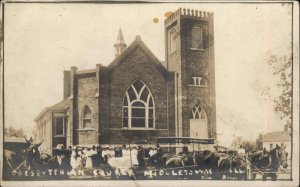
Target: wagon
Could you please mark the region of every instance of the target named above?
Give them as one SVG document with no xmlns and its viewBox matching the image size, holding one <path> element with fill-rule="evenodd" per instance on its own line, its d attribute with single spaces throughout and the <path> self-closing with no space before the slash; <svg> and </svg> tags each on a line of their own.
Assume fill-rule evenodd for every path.
<svg viewBox="0 0 300 187">
<path fill-rule="evenodd" d="M 262 176 L 262 180 L 265 181 L 266 181 L 268 177 L 270 177 L 272 181 L 276 181 L 277 180 L 278 172 L 278 171 L 272 168 L 260 169 L 252 167 L 251 168 L 252 170 L 251 175 L 251 179 L 254 180 L 256 179 L 257 175 L 261 175 Z"/>
</svg>

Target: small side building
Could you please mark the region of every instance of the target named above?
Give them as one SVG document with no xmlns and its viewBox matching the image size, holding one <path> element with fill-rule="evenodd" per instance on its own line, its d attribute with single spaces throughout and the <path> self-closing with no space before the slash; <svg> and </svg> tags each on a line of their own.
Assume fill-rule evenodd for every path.
<svg viewBox="0 0 300 187">
<path fill-rule="evenodd" d="M 69 112 L 70 100 L 66 99 L 50 107 L 45 108 L 35 119 L 35 121 L 37 125 L 36 138 L 35 142 L 40 142 L 43 140 L 45 141 L 40 145 L 40 150 L 47 153 L 52 154 L 52 148 L 55 148 L 58 144 L 62 144 L 66 145 L 66 138 L 72 135 L 66 133 L 66 126 L 67 128 L 69 122 L 68 119 Z"/>
<path fill-rule="evenodd" d="M 280 146 L 284 146 L 286 147 L 285 149 L 288 154 L 288 156 L 287 158 L 289 162 L 289 168 L 291 165 L 291 149 L 292 146 L 291 141 L 291 133 L 287 130 L 282 131 L 270 132 L 264 135 L 262 139 L 263 144 L 263 148 L 264 148 L 268 151 L 276 147 L 276 144 Z"/>
</svg>

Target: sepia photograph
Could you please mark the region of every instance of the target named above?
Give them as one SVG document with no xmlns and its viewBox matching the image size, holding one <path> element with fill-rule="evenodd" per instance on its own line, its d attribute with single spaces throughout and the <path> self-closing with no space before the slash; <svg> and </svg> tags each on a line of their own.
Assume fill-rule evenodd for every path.
<svg viewBox="0 0 300 187">
<path fill-rule="evenodd" d="M 240 186 L 299 186 L 299 4 L 295 1 L 212 2 L 198 1 L 167 2 L 127 1 L 6 1 L 1 3 L 1 132 L 1 186 L 156 186 L 160 185 L 173 186 Z"/>
</svg>

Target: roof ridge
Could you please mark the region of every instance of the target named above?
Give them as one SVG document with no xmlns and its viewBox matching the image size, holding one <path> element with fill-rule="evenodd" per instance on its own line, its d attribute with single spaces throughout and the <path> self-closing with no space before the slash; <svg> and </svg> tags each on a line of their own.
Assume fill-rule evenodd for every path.
<svg viewBox="0 0 300 187">
<path fill-rule="evenodd" d="M 138 35 L 137 35 L 134 41 L 119 55 L 108 65 L 108 68 L 111 70 L 115 68 L 121 61 L 121 60 L 125 58 L 138 47 L 140 47 L 145 53 L 155 64 L 159 71 L 162 71 L 164 76 L 168 76 L 168 73 L 166 72 L 169 72 L 163 65 L 159 59 L 156 56 L 147 46 L 141 39 L 142 38 Z"/>
</svg>

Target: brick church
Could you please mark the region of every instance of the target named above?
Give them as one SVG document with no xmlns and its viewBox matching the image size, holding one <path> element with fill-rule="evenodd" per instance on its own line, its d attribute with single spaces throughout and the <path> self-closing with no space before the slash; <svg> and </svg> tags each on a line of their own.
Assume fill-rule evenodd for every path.
<svg viewBox="0 0 300 187">
<path fill-rule="evenodd" d="M 75 67 L 71 67 L 69 71 L 64 71 L 63 100 L 55 105 L 45 108 L 35 119 L 37 130 L 37 141 L 45 140 L 41 148 L 50 153 L 57 144 L 72 145 L 110 144 L 121 144 L 143 140 L 154 143 L 156 137 L 179 137 L 216 138 L 216 113 L 215 90 L 214 38 L 213 13 L 180 8 L 165 20 L 165 51 L 166 57 L 165 61 L 161 61 L 156 57 L 138 35 L 128 47 L 120 29 L 114 46 L 116 57 L 107 67 L 97 63 L 95 69 L 85 70 L 79 70 Z"/>
</svg>

